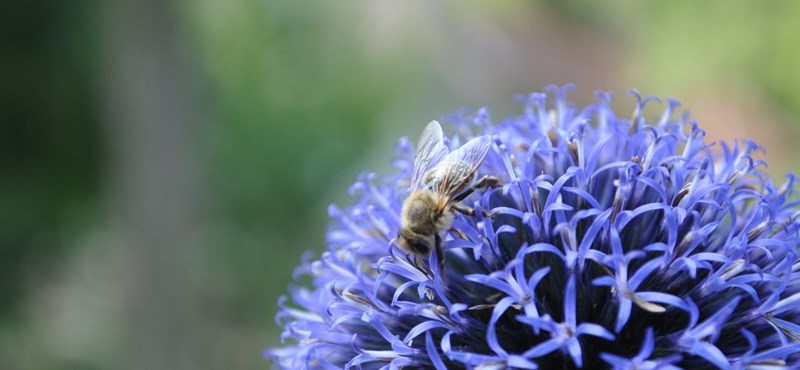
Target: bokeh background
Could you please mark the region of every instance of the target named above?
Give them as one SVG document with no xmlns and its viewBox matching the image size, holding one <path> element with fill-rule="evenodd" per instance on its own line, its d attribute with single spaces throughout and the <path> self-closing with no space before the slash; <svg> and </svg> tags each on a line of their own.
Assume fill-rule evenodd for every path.
<svg viewBox="0 0 800 370">
<path fill-rule="evenodd" d="M 800 2 L 760 1 L 585 2 L 581 1 L 360 1 L 176 0 L 106 1 L 10 0 L 0 13 L 0 369 L 266 369 L 272 366 L 261 357 L 262 348 L 279 343 L 279 328 L 274 322 L 278 297 L 285 292 L 304 250 L 322 251 L 328 203 L 347 203 L 346 189 L 361 171 L 389 172 L 393 144 L 400 135 L 415 138 L 426 122 L 462 108 L 490 107 L 497 118 L 518 113 L 514 95 L 539 90 L 546 84 L 577 83 L 573 99 L 588 104 L 595 89 L 612 91 L 621 110 L 633 107 L 625 88 L 681 99 L 714 140 L 752 137 L 767 148 L 768 171 L 781 183 L 786 171 L 800 171 Z"/>
</svg>

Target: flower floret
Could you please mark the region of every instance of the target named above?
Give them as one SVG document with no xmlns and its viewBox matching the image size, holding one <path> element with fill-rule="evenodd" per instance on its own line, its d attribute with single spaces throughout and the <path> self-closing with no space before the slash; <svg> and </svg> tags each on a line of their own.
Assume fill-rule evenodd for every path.
<svg viewBox="0 0 800 370">
<path fill-rule="evenodd" d="M 434 236 L 441 253 L 418 255 L 398 247 L 396 237 L 407 221 L 400 218 L 404 203 L 411 193 L 416 151 L 408 138 L 397 143 L 393 174 L 362 174 L 349 191 L 354 203 L 346 207 L 331 206 L 326 251 L 316 260 L 307 255 L 295 275 L 309 282 L 292 288 L 279 302 L 278 324 L 283 327 L 282 345 L 264 352 L 279 368 L 340 369 L 426 368 L 431 369 L 580 368 L 603 369 L 800 369 L 800 203 L 795 176 L 790 173 L 782 186 L 774 186 L 758 156 L 762 148 L 750 141 L 716 144 L 705 142 L 705 133 L 673 99 L 666 99 L 662 113 L 651 118 L 645 112 L 662 100 L 632 91 L 634 111 L 618 114 L 611 106 L 611 93 L 600 92 L 596 103 L 580 108 L 566 97 L 573 86 L 569 85 L 523 96 L 521 114 L 496 122 L 487 108 L 447 116 L 441 143 L 451 153 L 478 136 L 490 148 L 475 170 L 476 178 L 491 176 L 498 185 L 476 188 L 449 203 L 472 212 L 454 212 L 452 222 Z"/>
</svg>

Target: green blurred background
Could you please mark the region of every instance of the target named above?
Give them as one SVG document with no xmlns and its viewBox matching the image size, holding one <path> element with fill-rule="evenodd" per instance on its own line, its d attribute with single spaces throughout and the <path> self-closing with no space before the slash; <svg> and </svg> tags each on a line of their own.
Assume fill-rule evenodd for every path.
<svg viewBox="0 0 800 370">
<path fill-rule="evenodd" d="M 680 98 L 715 140 L 752 137 L 768 148 L 769 172 L 781 183 L 785 171 L 800 171 L 800 46 L 800 2 L 760 1 L 585 2 L 581 1 L 278 1 L 256 0 L 106 1 L 10 0 L 0 14 L 0 340 L 0 369 L 266 369 L 260 350 L 279 342 L 279 328 L 273 321 L 278 296 L 284 293 L 304 250 L 322 251 L 328 203 L 346 204 L 346 189 L 361 170 L 388 172 L 394 141 L 404 134 L 415 139 L 424 123 L 463 107 L 489 106 L 497 118 L 516 113 L 514 94 L 539 90 L 546 84 L 573 82 L 579 87 L 572 97 L 588 104 L 596 88 L 615 92 L 622 110 L 633 106 L 622 92 L 632 86 L 647 94 Z"/>
</svg>

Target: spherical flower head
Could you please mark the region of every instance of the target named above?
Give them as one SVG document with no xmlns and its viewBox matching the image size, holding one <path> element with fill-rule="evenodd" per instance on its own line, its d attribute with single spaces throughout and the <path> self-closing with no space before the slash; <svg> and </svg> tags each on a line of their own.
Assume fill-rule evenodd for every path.
<svg viewBox="0 0 800 370">
<path fill-rule="evenodd" d="M 598 93 L 598 103 L 579 109 L 565 97 L 569 85 L 523 97 L 523 114 L 494 123 L 486 109 L 447 118 L 444 143 L 452 152 L 474 137 L 489 135 L 492 145 L 476 174 L 498 177 L 502 186 L 477 190 L 458 203 L 474 209 L 474 215 L 456 213 L 451 228 L 439 233 L 446 263 L 441 269 L 436 252 L 419 259 L 396 245 L 404 199 L 408 198 L 415 150 L 406 138 L 397 144 L 396 173 L 384 176 L 366 174 L 350 189 L 355 204 L 343 209 L 331 206 L 326 250 L 318 260 L 304 262 L 297 273 L 311 278 L 309 284 L 292 287 L 290 297 L 281 299 L 277 322 L 283 326 L 284 346 L 266 350 L 264 355 L 285 369 L 388 369 L 411 368 L 444 369 L 605 369 L 800 369 L 800 215 L 793 175 L 779 188 L 761 171 L 765 164 L 751 156 L 759 147 L 751 142 L 717 145 L 703 141 L 705 133 L 670 98 L 662 113 L 651 119 L 643 114 L 646 104 L 659 100 L 630 91 L 637 104 L 633 112 L 619 115 L 609 106 L 610 93 Z"/>
</svg>

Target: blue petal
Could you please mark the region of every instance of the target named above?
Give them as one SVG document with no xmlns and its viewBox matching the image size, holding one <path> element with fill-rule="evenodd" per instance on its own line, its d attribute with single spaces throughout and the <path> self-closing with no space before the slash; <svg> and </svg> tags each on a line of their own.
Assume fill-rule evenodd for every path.
<svg viewBox="0 0 800 370">
<path fill-rule="evenodd" d="M 441 358 L 436 347 L 430 332 L 426 332 L 426 352 L 430 359 L 436 370 L 448 370 Z"/>
<path fill-rule="evenodd" d="M 614 335 L 601 325 L 590 323 L 582 323 L 577 327 L 576 332 L 576 336 L 583 335 L 590 335 L 612 341 L 616 338 Z"/>
<path fill-rule="evenodd" d="M 574 275 L 571 274 L 567 283 L 564 299 L 564 322 L 571 327 L 576 327 L 576 296 L 577 294 L 575 284 L 575 280 Z"/>
<path fill-rule="evenodd" d="M 719 368 L 723 369 L 727 369 L 731 368 L 731 364 L 723 353 L 717 347 L 712 344 L 705 342 L 697 342 L 695 346 L 690 349 L 690 353 L 701 357 L 707 360 L 715 365 Z"/>
<path fill-rule="evenodd" d="M 631 312 L 632 304 L 631 300 L 626 298 L 622 297 L 622 295 L 618 295 L 619 305 L 616 322 L 615 329 L 615 333 L 620 333 L 630 317 Z"/>
<path fill-rule="evenodd" d="M 571 338 L 567 343 L 567 349 L 573 361 L 578 368 L 582 368 L 582 356 L 580 344 L 576 338 Z"/>
<path fill-rule="evenodd" d="M 792 295 L 786 298 L 782 299 L 774 306 L 770 312 L 774 315 L 777 315 L 790 310 L 796 310 L 800 309 L 800 292 Z"/>
<path fill-rule="evenodd" d="M 409 343 L 415 338 L 421 334 L 425 333 L 428 334 L 432 329 L 439 328 L 450 329 L 449 326 L 441 322 L 432 320 L 428 320 L 421 323 L 413 327 L 406 335 L 403 340 L 404 343 Z"/>
<path fill-rule="evenodd" d="M 557 338 L 553 338 L 555 339 L 550 339 L 539 344 L 524 353 L 522 357 L 531 358 L 535 358 L 542 357 L 550 353 L 559 349 L 563 346 L 563 342 Z"/>
<path fill-rule="evenodd" d="M 690 309 L 688 305 L 684 301 L 677 297 L 666 293 L 656 292 L 636 292 L 635 294 L 646 301 L 650 302 L 654 302 L 666 304 L 679 308 L 684 311 L 688 312 Z"/>
<path fill-rule="evenodd" d="M 746 363 L 754 363 L 760 361 L 766 361 L 771 360 L 784 359 L 789 356 L 795 354 L 800 353 L 800 343 L 795 343 L 787 345 L 760 352 L 759 353 L 749 357 L 746 359 Z"/>
<path fill-rule="evenodd" d="M 533 362 L 523 357 L 515 355 L 510 355 L 507 361 L 507 365 L 512 368 L 516 368 L 534 370 L 538 369 L 538 366 Z"/>
<path fill-rule="evenodd" d="M 515 301 L 515 299 L 511 297 L 506 297 L 501 299 L 494 308 L 488 325 L 487 326 L 487 335 L 486 333 L 487 342 L 492 351 L 501 356 L 505 356 L 508 354 L 499 344 L 496 334 L 496 324 L 499 319 L 505 312 Z"/>
<path fill-rule="evenodd" d="M 655 345 L 655 341 L 653 329 L 652 327 L 648 327 L 645 333 L 644 341 L 640 350 L 635 359 L 643 360 L 648 358 L 653 352 Z"/>
</svg>

